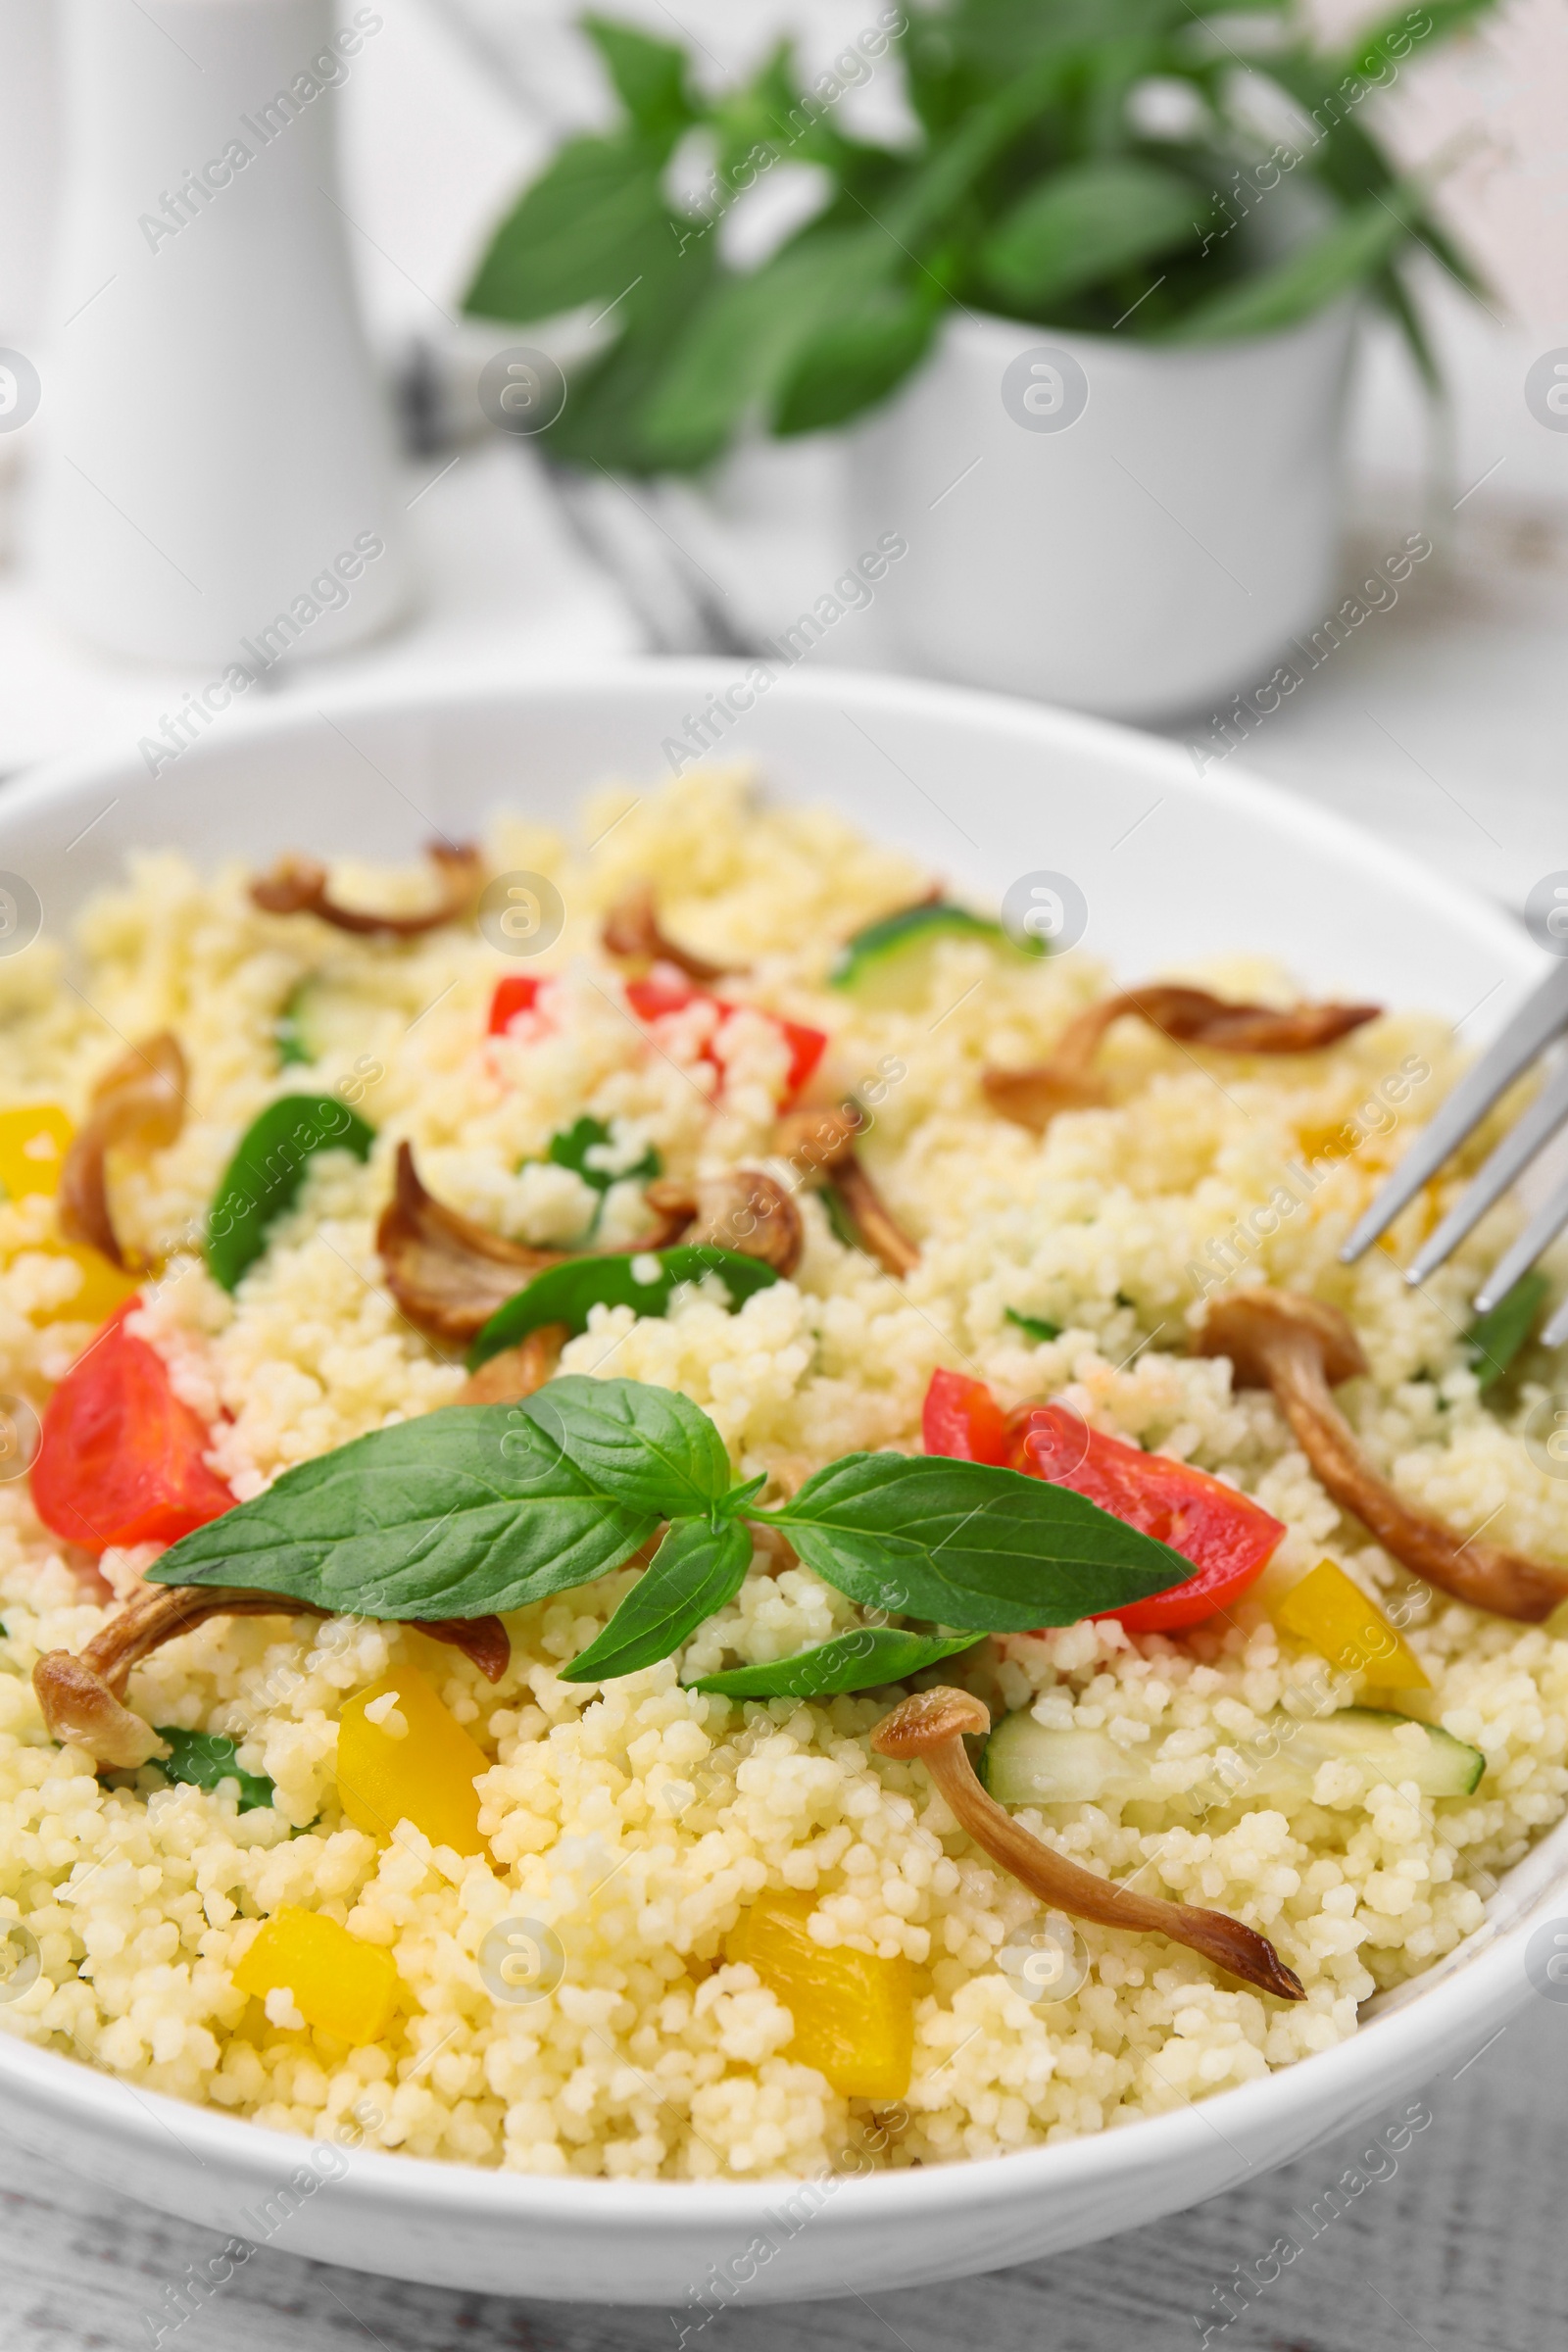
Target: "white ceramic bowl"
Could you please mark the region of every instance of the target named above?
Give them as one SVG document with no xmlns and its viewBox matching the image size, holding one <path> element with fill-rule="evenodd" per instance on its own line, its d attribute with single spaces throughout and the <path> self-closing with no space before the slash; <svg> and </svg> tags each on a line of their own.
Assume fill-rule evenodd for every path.
<svg viewBox="0 0 1568 2352">
<path fill-rule="evenodd" d="M 808 2297 L 901 2286 L 1019 2262 L 1125 2230 L 1210 2196 L 1378 2112 L 1485 2041 L 1529 1994 L 1522 1947 L 1568 1872 L 1568 1823 L 1510 1874 L 1481 1934 L 1344 2045 L 1264 2080 L 1127 2129 L 992 2161 L 818 2184 L 694 2185 L 539 2180 L 361 2151 L 308 2197 L 280 2197 L 307 2151 L 301 2141 L 148 2092 L 0 2034 L 0 2094 L 8 2132 L 101 2183 L 251 2240 L 270 2200 L 278 2249 L 446 2285 L 553 2298 L 665 2304 Z M 1181 752 L 1094 720 L 904 681 L 795 672 L 763 691 L 724 737 L 783 798 L 823 799 L 967 885 L 997 897 L 1019 874 L 1046 869 L 1072 875 L 1089 899 L 1088 948 L 1132 979 L 1165 960 L 1248 945 L 1283 956 L 1307 988 L 1435 1006 L 1486 1036 L 1530 984 L 1535 953 L 1504 917 L 1329 816 L 1234 771 L 1199 781 Z M 135 845 L 180 844 L 204 864 L 231 855 L 267 861 L 284 848 L 410 856 L 437 819 L 449 833 L 476 825 L 503 799 L 561 820 L 605 776 L 660 777 L 688 719 L 745 674 L 729 663 L 638 664 L 539 687 L 353 698 L 233 714 L 153 780 L 132 747 L 65 764 L 0 794 L 0 866 L 32 881 L 55 932 Z"/>
</svg>

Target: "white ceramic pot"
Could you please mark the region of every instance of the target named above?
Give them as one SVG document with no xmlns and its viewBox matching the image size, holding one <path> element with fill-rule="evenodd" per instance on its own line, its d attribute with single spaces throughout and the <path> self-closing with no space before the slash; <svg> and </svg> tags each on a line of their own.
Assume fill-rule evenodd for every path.
<svg viewBox="0 0 1568 2352">
<path fill-rule="evenodd" d="M 160 661 L 245 664 L 254 675 L 273 659 L 338 649 L 379 630 L 406 603 L 407 583 L 395 524 L 390 435 L 361 331 L 334 189 L 333 120 L 340 86 L 385 21 L 374 7 L 356 8 L 338 27 L 327 0 L 163 0 L 156 14 L 122 0 L 69 0 L 64 12 L 65 183 L 52 341 L 41 363 L 43 473 L 34 524 L 39 561 L 52 605 L 74 629 L 111 650 Z"/>
<path fill-rule="evenodd" d="M 893 530 L 908 540 L 908 554 L 887 575 L 861 659 L 1143 721 L 1202 706 L 1267 666 L 1294 631 L 1320 619 L 1332 597 L 1342 502 L 1342 419 L 1355 310 L 1346 302 L 1287 333 L 1186 350 L 955 313 L 934 356 L 894 401 L 852 436 L 849 476 L 857 545 Z"/>
<path fill-rule="evenodd" d="M 56 937 L 137 846 L 178 844 L 204 869 L 233 858 L 266 864 L 284 849 L 412 858 L 433 821 L 461 839 L 503 802 L 557 823 L 604 777 L 655 777 L 695 713 L 730 711 L 724 750 L 758 762 L 768 789 L 788 803 L 823 802 L 976 893 L 998 898 L 1019 874 L 1048 864 L 1076 878 L 1089 907 L 1085 946 L 1127 975 L 1223 950 L 1263 946 L 1291 965 L 1306 991 L 1433 1006 L 1483 1043 L 1535 982 L 1543 959 L 1509 919 L 1349 826 L 1227 765 L 1200 780 L 1181 749 L 1070 714 L 921 684 L 797 668 L 759 691 L 745 659 L 609 668 L 533 687 L 365 693 L 239 710 L 150 779 L 130 744 L 12 785 L 0 797 L 0 866 L 30 881 Z M 0 2032 L 0 2105 L 7 2133 L 108 2185 L 216 2230 L 296 2254 L 483 2292 L 671 2307 L 679 2341 L 735 2303 L 873 2291 L 1021 2262 L 1149 2222 L 1225 2189 L 1377 2113 L 1472 2056 L 1531 1995 L 1525 1947 L 1567 1909 L 1568 1821 L 1506 1875 L 1481 1931 L 1343 2044 L 1278 2073 L 1124 2129 L 987 2161 L 844 2180 L 689 2183 L 533 2178 L 328 2146 L 329 2171 L 295 2186 L 309 2145 L 220 2111 L 187 2106 Z"/>
</svg>

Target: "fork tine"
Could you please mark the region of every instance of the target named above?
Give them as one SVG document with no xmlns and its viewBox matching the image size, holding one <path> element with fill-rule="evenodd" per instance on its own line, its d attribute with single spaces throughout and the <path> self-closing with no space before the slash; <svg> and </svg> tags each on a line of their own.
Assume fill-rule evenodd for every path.
<svg viewBox="0 0 1568 2352">
<path fill-rule="evenodd" d="M 1475 1298 L 1476 1312 L 1485 1313 L 1506 1294 L 1568 1223 L 1568 1178 L 1558 1186 L 1516 1243 L 1494 1266 Z"/>
<path fill-rule="evenodd" d="M 1507 1088 L 1568 1022 L 1568 958 L 1555 964 L 1481 1059 L 1448 1098 L 1415 1146 L 1405 1156 L 1340 1250 L 1341 1262 L 1353 1263 L 1386 1229 Z"/>
<path fill-rule="evenodd" d="M 1548 1348 L 1556 1348 L 1568 1340 L 1568 1299 L 1563 1299 L 1542 1332 L 1542 1343 Z"/>
<path fill-rule="evenodd" d="M 1470 1186 L 1406 1270 L 1405 1281 L 1414 1286 L 1446 1261 L 1457 1245 L 1568 1119 L 1568 1070 L 1561 1070 L 1526 1114 L 1495 1149 Z"/>
</svg>

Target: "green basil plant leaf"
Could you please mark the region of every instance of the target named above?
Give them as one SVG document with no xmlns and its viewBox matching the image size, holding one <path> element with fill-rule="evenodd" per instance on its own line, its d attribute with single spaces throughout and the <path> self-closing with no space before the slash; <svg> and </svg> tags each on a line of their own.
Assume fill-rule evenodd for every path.
<svg viewBox="0 0 1568 2352">
<path fill-rule="evenodd" d="M 504 1611 L 592 1580 L 624 1561 L 652 1536 L 662 1512 L 628 1500 L 568 1457 L 538 1422 L 516 1406 L 453 1406 L 372 1433 L 284 1472 L 270 1490 L 175 1543 L 147 1572 L 151 1582 L 242 1587 L 278 1592 L 335 1613 L 356 1612 L 392 1620 L 475 1616 Z"/>
<path fill-rule="evenodd" d="M 732 1472 L 724 1444 L 710 1416 L 681 1393 L 637 1381 L 567 1375 L 554 1379 L 517 1407 L 584 1476 L 630 1507 L 669 1519 L 713 1513 L 729 1493 Z"/>
<path fill-rule="evenodd" d="M 864 1627 L 780 1660 L 727 1670 L 703 1678 L 689 1688 L 737 1699 L 781 1697 L 813 1698 L 902 1683 L 948 1657 L 974 1646 L 978 1637 L 973 1631 L 951 1637 L 922 1635 L 898 1629 Z"/>
<path fill-rule="evenodd" d="M 597 1682 L 630 1674 L 664 1659 L 690 1638 L 703 1622 L 730 1602 L 747 1577 L 754 1551 L 749 1530 L 733 1519 L 718 1524 L 687 1519 L 671 1524 L 648 1568 L 589 1647 L 560 1673 L 568 1682 Z"/>
<path fill-rule="evenodd" d="M 599 51 L 619 99 L 638 129 L 654 144 L 668 150 L 696 119 L 696 110 L 688 88 L 686 52 L 673 44 L 653 37 L 635 26 L 591 15 L 581 20 L 582 28 Z"/>
<path fill-rule="evenodd" d="M 335 1095 L 299 1094 L 281 1097 L 261 1112 L 242 1139 L 224 1174 L 209 1214 L 207 1255 L 214 1278 L 230 1293 L 265 1248 L 267 1229 L 295 1202 L 309 1159 L 321 1151 L 348 1150 L 365 1161 L 374 1141 L 374 1130 Z"/>
<path fill-rule="evenodd" d="M 1292 326 L 1364 281 L 1403 243 L 1418 206 L 1417 191 L 1408 183 L 1342 215 L 1308 243 L 1196 308 L 1171 332 L 1169 340 L 1188 343 L 1264 334 Z"/>
<path fill-rule="evenodd" d="M 862 1606 L 889 1609 L 974 1632 L 1019 1631 L 1070 1623 L 1168 1589 L 1194 1575 L 1193 1563 L 1070 1491 L 1011 1470 L 934 1456 L 854 1452 L 811 1476 L 785 1506 L 753 1515 L 785 1529 L 805 1564 Z"/>
<path fill-rule="evenodd" d="M 468 1353 L 467 1364 L 471 1370 L 544 1324 L 564 1323 L 575 1334 L 587 1330 L 591 1307 L 598 1304 L 628 1304 L 642 1316 L 664 1316 L 676 1285 L 696 1282 L 711 1272 L 720 1276 L 734 1306 L 779 1279 L 774 1269 L 760 1260 L 709 1245 L 678 1245 L 659 1252 L 581 1256 L 545 1270 L 500 1307 L 479 1332 Z M 649 1258 L 657 1259 L 658 1272 L 643 1280 Z"/>
<path fill-rule="evenodd" d="M 245 1772 L 238 1767 L 236 1742 L 224 1736 L 171 1726 L 154 1727 L 172 1751 L 168 1758 L 159 1760 L 158 1767 L 172 1784 L 189 1784 L 212 1793 L 225 1781 L 237 1782 L 239 1788 L 238 1811 L 272 1808 L 276 1786 L 268 1775 Z"/>
<path fill-rule="evenodd" d="M 1119 270 L 1152 260 L 1185 243 L 1197 244 L 1201 228 L 1197 217 L 1207 210 L 1206 197 L 1193 183 L 1164 167 L 1126 158 L 1084 162 L 1037 182 L 1001 220 L 981 249 L 984 271 L 1002 294 L 1016 304 L 1045 303 L 1073 294 Z"/>
</svg>

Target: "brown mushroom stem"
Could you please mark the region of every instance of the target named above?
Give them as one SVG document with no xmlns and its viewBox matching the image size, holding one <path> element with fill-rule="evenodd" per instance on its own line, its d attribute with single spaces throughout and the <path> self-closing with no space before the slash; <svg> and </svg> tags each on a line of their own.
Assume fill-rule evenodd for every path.
<svg viewBox="0 0 1568 2352">
<path fill-rule="evenodd" d="M 1320 1051 L 1379 1014 L 1376 1005 L 1303 1003 L 1282 1009 L 1242 1002 L 1229 1003 L 1203 990 L 1173 983 L 1151 983 L 1093 1004 L 1068 1025 L 1048 1062 L 1012 1070 L 988 1069 L 982 1073 L 982 1087 L 996 1109 L 1040 1133 L 1059 1110 L 1103 1105 L 1109 1099 L 1105 1083 L 1094 1074 L 1091 1064 L 1107 1030 L 1121 1018 L 1137 1015 L 1174 1042 L 1238 1054 L 1280 1054 Z"/>
<path fill-rule="evenodd" d="M 660 962 L 671 964 L 699 983 L 715 980 L 738 968 L 708 959 L 668 939 L 659 924 L 655 895 L 650 885 L 640 884 L 631 888 L 607 913 L 601 930 L 605 951 L 613 957 L 649 964 Z"/>
<path fill-rule="evenodd" d="M 570 1335 L 570 1327 L 563 1322 L 537 1326 L 522 1342 L 488 1358 L 466 1382 L 454 1401 L 461 1404 L 514 1403 L 534 1395 L 556 1375 L 562 1350 Z"/>
<path fill-rule="evenodd" d="M 1237 1384 L 1270 1388 L 1315 1476 L 1340 1507 L 1359 1518 L 1385 1549 L 1411 1571 L 1474 1606 L 1525 1622 L 1542 1623 L 1568 1595 L 1568 1573 L 1477 1538 L 1461 1538 L 1438 1520 L 1408 1505 L 1372 1468 L 1333 1397 L 1332 1387 L 1368 1371 L 1359 1343 L 1347 1318 L 1332 1306 L 1290 1293 L 1257 1287 L 1215 1301 L 1194 1343 L 1197 1352 L 1230 1358 Z"/>
<path fill-rule="evenodd" d="M 790 1112 L 777 1123 L 776 1149 L 797 1172 L 802 1183 L 828 1184 L 836 1194 L 866 1250 L 895 1278 L 908 1274 L 919 1261 L 920 1249 L 902 1229 L 858 1156 L 855 1142 L 867 1120 L 858 1104 L 851 1102 L 837 1107 Z"/>
<path fill-rule="evenodd" d="M 104 1766 L 128 1770 L 166 1751 L 157 1732 L 122 1703 L 130 1669 L 169 1641 L 188 1633 L 212 1616 L 302 1615 L 325 1618 L 329 1611 L 283 1594 L 241 1588 L 143 1584 L 77 1655 L 59 1650 L 43 1654 L 33 1668 L 32 1681 L 50 1737 L 82 1746 Z M 417 1622 L 419 1630 L 464 1651 L 491 1683 L 499 1681 L 510 1663 L 510 1639 L 499 1617 Z"/>
<path fill-rule="evenodd" d="M 435 869 L 440 886 L 439 904 L 425 912 L 379 912 L 346 906 L 331 898 L 326 868 L 317 860 L 285 856 L 270 874 L 251 883 L 249 896 L 258 909 L 278 914 L 311 913 L 339 930 L 359 936 L 416 937 L 468 914 L 485 880 L 482 855 L 475 846 L 436 842 L 427 845 L 425 856 Z"/>
<path fill-rule="evenodd" d="M 166 1029 L 142 1041 L 118 1059 L 92 1089 L 88 1118 L 66 1151 L 56 1202 L 58 1227 L 63 1239 L 96 1248 L 117 1266 L 125 1267 L 126 1259 L 116 1231 L 107 1196 L 107 1155 L 111 1149 L 131 1147 L 144 1151 L 167 1147 L 178 1138 L 184 1121 L 188 1072 L 178 1038 Z"/>
<path fill-rule="evenodd" d="M 938 1687 L 906 1699 L 871 1732 L 871 1746 L 886 1756 L 923 1761 L 956 1820 L 969 1837 L 1040 1898 L 1071 1915 L 1113 1928 L 1160 1933 L 1267 1993 L 1286 2000 L 1304 2000 L 1304 1988 L 1268 1940 L 1256 1931 L 1222 1913 L 1135 1892 L 1066 1859 L 1015 1822 L 980 1786 L 963 1744 L 964 1735 L 988 1733 L 991 1715 L 981 1700 L 953 1687 Z"/>
</svg>

